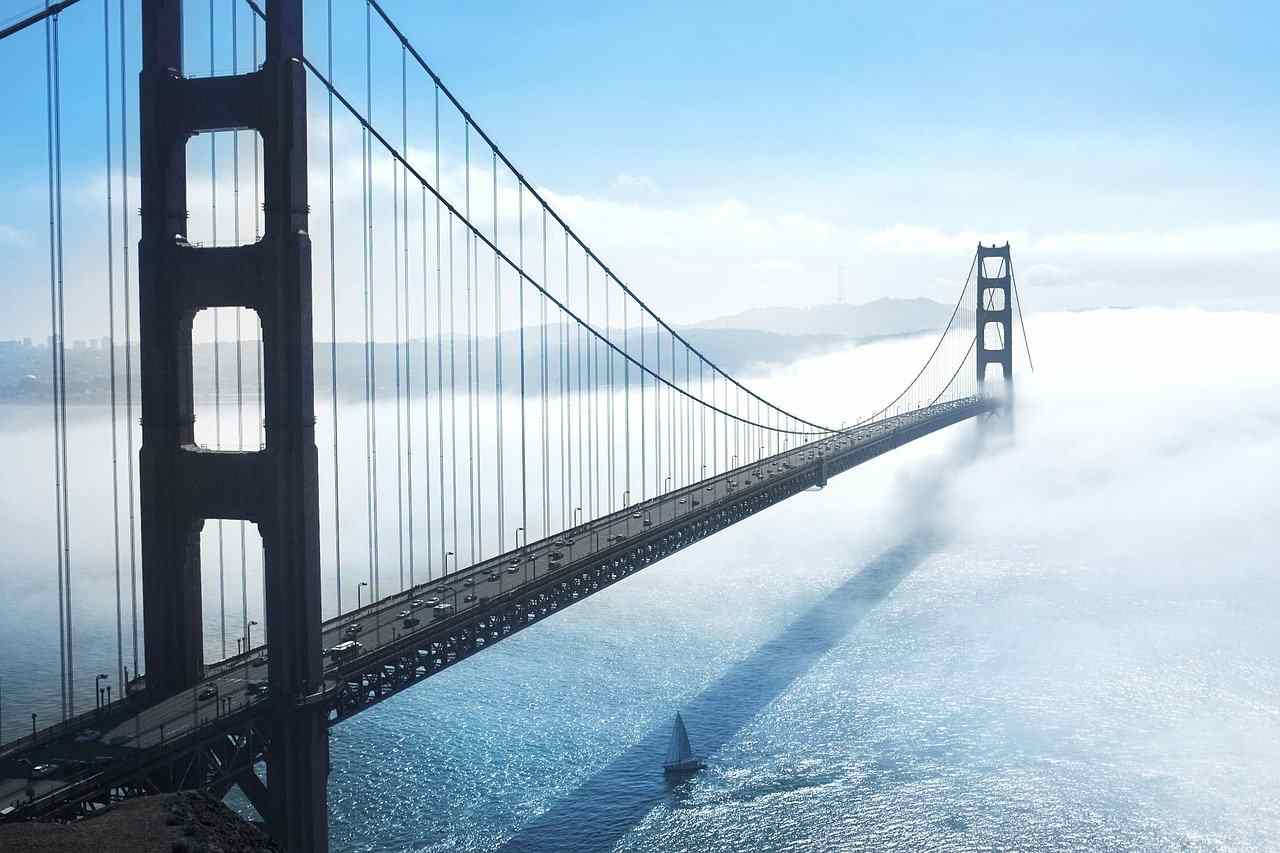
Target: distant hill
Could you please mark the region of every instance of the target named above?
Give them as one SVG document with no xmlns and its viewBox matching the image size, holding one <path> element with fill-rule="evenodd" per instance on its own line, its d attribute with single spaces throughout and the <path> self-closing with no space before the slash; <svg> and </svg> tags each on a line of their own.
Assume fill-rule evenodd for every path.
<svg viewBox="0 0 1280 853">
<path fill-rule="evenodd" d="M 788 335 L 750 329 L 683 328 L 680 333 L 722 369 L 735 376 L 847 347 L 851 340 L 845 335 Z M 0 401 L 30 402 L 47 400 L 51 392 L 48 349 L 44 346 L 0 341 Z M 317 340 L 314 353 L 315 393 L 328 396 L 335 371 L 340 397 L 359 399 L 366 393 L 364 344 L 340 341 L 335 347 Z M 109 352 L 104 346 L 68 348 L 66 356 L 68 402 L 90 402 L 105 400 L 109 391 Z M 243 387 L 247 398 L 257 400 L 255 342 L 245 342 L 242 357 L 242 376 L 237 375 L 236 345 L 224 339 L 219 348 L 220 391 L 226 401 L 234 400 L 234 388 Z M 546 358 L 549 366 L 548 388 L 558 394 L 561 358 L 567 358 L 576 370 L 590 358 L 592 339 L 571 328 L 567 350 L 561 348 L 565 327 L 553 324 L 548 330 Z M 655 353 L 661 348 L 664 374 L 669 375 L 673 352 L 670 334 L 659 334 L 651 326 L 643 333 L 632 327 L 626 338 L 631 354 L 656 364 Z M 430 392 L 435 390 L 437 339 L 415 339 L 401 348 L 401 358 L 410 357 L 415 393 L 421 394 L 424 363 L 431 373 Z M 375 372 L 374 395 L 381 398 L 396 392 L 396 347 L 382 340 L 373 347 Z M 209 343 L 193 344 L 193 380 L 196 397 L 203 400 L 214 393 L 214 346 Z M 484 390 L 494 387 L 497 343 L 493 337 L 475 338 L 476 379 Z M 518 333 L 506 332 L 501 341 L 503 372 L 509 390 L 518 390 L 520 342 Z M 541 336 L 539 327 L 530 327 L 526 334 L 526 376 L 532 390 L 541 388 Z M 460 335 L 456 340 L 442 339 L 440 349 L 447 373 L 451 354 L 458 384 L 467 378 L 468 339 Z M 594 382 L 607 387 L 610 363 L 604 343 L 596 341 Z M 622 383 L 628 376 L 621 356 L 613 355 L 613 382 Z M 123 389 L 125 360 L 122 346 L 116 356 L 117 386 Z M 685 366 L 683 348 L 674 352 L 678 370 Z M 612 342 L 623 343 L 622 329 L 610 329 Z M 697 379 L 697 363 L 690 361 L 690 379 Z M 132 354 L 135 367 L 140 361 L 136 344 Z M 578 341 L 584 342 L 584 356 L 579 356 Z M 638 382 L 634 368 L 629 378 Z M 336 371 L 332 367 L 336 348 Z"/>
<path fill-rule="evenodd" d="M 954 307 L 925 298 L 898 299 L 886 298 L 862 304 L 828 304 L 805 307 L 774 307 L 753 309 L 695 324 L 698 329 L 747 329 L 789 335 L 835 335 L 847 338 L 864 339 L 939 329 L 945 325 Z"/>
</svg>

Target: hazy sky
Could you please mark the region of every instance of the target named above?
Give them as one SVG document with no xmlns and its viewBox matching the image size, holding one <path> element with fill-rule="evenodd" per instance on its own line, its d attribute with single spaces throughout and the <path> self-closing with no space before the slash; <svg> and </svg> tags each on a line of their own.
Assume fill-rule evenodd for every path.
<svg viewBox="0 0 1280 853">
<path fill-rule="evenodd" d="M 1030 308 L 1152 303 L 1275 308 L 1280 245 L 1273 93 L 1280 84 L 1280 13 L 1272 3 L 989 4 L 983 3 L 770 4 L 433 4 L 388 0 L 385 6 L 478 121 L 624 279 L 673 320 L 692 321 L 751 307 L 831 301 L 841 266 L 848 300 L 923 295 L 946 300 L 955 293 L 977 239 L 1009 239 Z M 0 71 L 8 82 L 7 157 L 0 169 L 0 248 L 9 259 L 0 337 L 48 332 L 43 33 L 36 29 L 0 44 Z M 87 332 L 98 317 L 105 262 L 101 4 L 88 0 L 63 16 L 64 141 L 69 293 L 68 323 Z M 339 0 L 337 34 L 336 79 L 342 89 L 362 98 L 363 14 L 354 0 Z M 207 5 L 190 5 L 189 62 L 207 74 Z M 309 3 L 308 55 L 324 60 L 324 3 Z M 130 9 L 129 110 L 135 110 L 136 10 Z M 380 81 L 375 96 L 375 122 L 396 91 Z M 379 73 L 398 79 L 398 51 L 379 61 Z M 0 18 L 11 17 L 31 3 L 0 2 Z M 426 101 L 410 104 L 412 114 L 431 110 Z M 230 18 L 219 5 L 219 34 Z"/>
</svg>

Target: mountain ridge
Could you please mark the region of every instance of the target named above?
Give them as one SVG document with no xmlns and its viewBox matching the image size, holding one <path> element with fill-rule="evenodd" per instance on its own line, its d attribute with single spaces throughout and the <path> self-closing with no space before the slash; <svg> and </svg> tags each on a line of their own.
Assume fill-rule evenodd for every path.
<svg viewBox="0 0 1280 853">
<path fill-rule="evenodd" d="M 788 335 L 837 335 L 848 338 L 863 339 L 897 335 L 943 328 L 954 307 L 923 297 L 903 298 L 887 297 L 860 304 L 832 303 L 804 307 L 786 306 L 755 308 L 693 324 L 692 329 L 744 329 Z"/>
</svg>

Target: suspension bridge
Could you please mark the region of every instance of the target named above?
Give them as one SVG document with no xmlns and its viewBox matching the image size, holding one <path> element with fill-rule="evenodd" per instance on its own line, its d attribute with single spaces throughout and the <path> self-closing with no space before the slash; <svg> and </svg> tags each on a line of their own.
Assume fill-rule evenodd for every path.
<svg viewBox="0 0 1280 853">
<path fill-rule="evenodd" d="M 895 397 L 848 425 L 822 425 L 775 404 L 736 379 L 625 285 L 475 121 L 376 0 L 304 8 L 301 0 L 209 2 L 207 18 L 177 0 L 63 0 L 0 30 L 4 50 L 24 39 L 44 57 L 51 419 L 60 686 L 58 722 L 0 734 L 0 820 L 82 817 L 123 798 L 191 788 L 242 791 L 286 850 L 327 849 L 328 728 L 706 537 L 904 444 L 970 418 L 1010 416 L 1016 289 L 1009 246 L 978 245 L 949 319 L 924 363 Z M 90 676 L 76 661 L 73 478 L 68 454 L 67 287 L 63 157 L 74 78 L 64 77 L 69 27 L 102 58 L 91 90 L 102 96 L 104 263 L 93 284 L 107 293 L 115 616 L 115 675 L 97 674 L 91 709 L 78 698 Z M 362 360 L 347 377 L 337 341 L 355 336 Z M 212 343 L 212 373 L 194 370 L 199 339 Z M 216 563 L 217 618 L 204 610 Z M 362 417 L 358 426 L 338 414 L 350 402 Z"/>
</svg>

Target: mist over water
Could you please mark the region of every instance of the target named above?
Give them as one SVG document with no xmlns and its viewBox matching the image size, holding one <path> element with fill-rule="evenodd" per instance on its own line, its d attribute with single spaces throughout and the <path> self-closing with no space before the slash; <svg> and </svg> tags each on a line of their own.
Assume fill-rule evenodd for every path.
<svg viewBox="0 0 1280 853">
<path fill-rule="evenodd" d="M 1141 309 L 1033 316 L 1028 324 L 1037 374 L 1017 351 L 1018 412 L 1012 441 L 1000 441 L 967 422 L 900 449 L 700 543 L 333 729 L 330 785 L 332 848 L 345 851 L 510 850 L 1280 850 L 1280 576 L 1275 569 L 1280 548 L 1280 371 L 1263 354 L 1280 333 L 1279 315 Z M 52 556 L 47 413 L 2 408 L 11 487 L 3 493 L 5 586 L 0 611 L 6 737 L 56 685 L 57 655 Z M 789 365 L 750 383 L 768 397 L 822 421 L 853 420 L 902 385 L 932 342 L 924 338 L 882 342 Z M 73 525 L 92 540 L 77 556 L 78 657 L 88 673 L 115 667 L 109 469 L 72 420 L 73 472 Z M 682 709 L 695 751 L 708 751 L 708 769 L 679 786 L 666 784 L 652 751 Z M 356 549 L 365 523 L 360 495 L 341 515 Z M 239 565 L 238 535 L 223 531 Z M 256 573 L 249 562 L 251 610 Z"/>
<path fill-rule="evenodd" d="M 1014 443 L 976 451 L 975 425 L 959 426 L 870 464 L 702 543 L 334 730 L 334 842 L 343 850 L 817 850 L 912 849 L 1269 850 L 1280 846 L 1280 650 L 1276 461 L 1280 456 L 1280 377 L 1255 354 L 1280 328 L 1276 316 L 1137 309 L 1040 316 L 1030 326 L 1039 373 L 1032 377 L 1019 353 L 1019 410 Z M 826 389 L 866 386 L 874 365 L 910 364 L 906 342 L 891 342 L 795 365 L 767 379 L 782 400 L 839 419 L 843 401 Z M 653 753 L 677 708 L 684 710 L 695 749 L 712 747 L 708 769 L 683 785 L 666 786 Z"/>
</svg>

